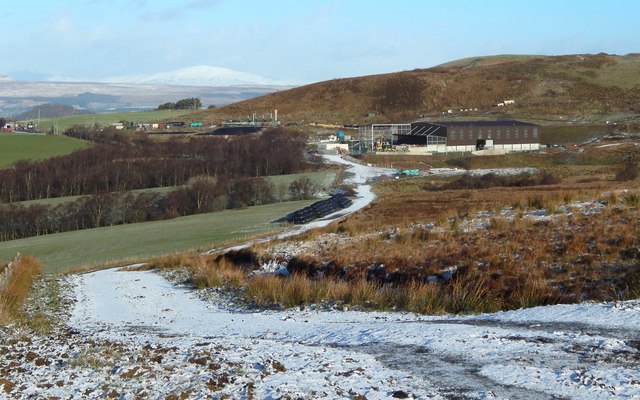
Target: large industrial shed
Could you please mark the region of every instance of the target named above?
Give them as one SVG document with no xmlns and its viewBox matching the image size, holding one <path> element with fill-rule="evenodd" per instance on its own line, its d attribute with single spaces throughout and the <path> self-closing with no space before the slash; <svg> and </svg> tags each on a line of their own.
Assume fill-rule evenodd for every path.
<svg viewBox="0 0 640 400">
<path fill-rule="evenodd" d="M 395 135 L 397 139 L 397 145 L 410 145 L 419 146 L 429 152 L 467 152 L 490 149 L 501 150 L 509 152 L 516 151 L 525 151 L 536 150 L 540 148 L 539 126 L 533 124 L 511 120 L 501 120 L 497 121 L 457 121 L 435 122 L 412 122 L 410 131 Z"/>
</svg>

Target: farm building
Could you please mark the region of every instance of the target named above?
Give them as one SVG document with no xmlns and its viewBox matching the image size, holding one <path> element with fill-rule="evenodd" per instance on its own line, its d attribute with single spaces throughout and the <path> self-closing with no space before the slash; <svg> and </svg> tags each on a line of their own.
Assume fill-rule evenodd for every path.
<svg viewBox="0 0 640 400">
<path fill-rule="evenodd" d="M 438 122 L 418 122 L 412 123 L 410 132 L 397 135 L 397 144 L 419 145 L 428 146 L 428 151 L 437 152 L 465 152 L 488 149 L 512 151 L 523 151 L 536 150 L 540 148 L 539 127 L 533 124 L 511 120 L 502 120 L 500 121 L 470 121 Z"/>
<path fill-rule="evenodd" d="M 370 137 L 372 151 L 375 147 L 373 142 L 383 140 L 387 142 L 392 141 L 396 148 L 413 153 L 471 152 L 481 150 L 491 150 L 504 152 L 525 151 L 536 150 L 540 148 L 540 131 L 538 125 L 512 120 L 500 120 L 496 121 L 456 121 L 434 122 L 415 122 L 410 124 L 392 125 L 385 125 L 383 130 L 378 126 L 365 127 L 361 132 L 361 137 L 365 138 Z"/>
</svg>

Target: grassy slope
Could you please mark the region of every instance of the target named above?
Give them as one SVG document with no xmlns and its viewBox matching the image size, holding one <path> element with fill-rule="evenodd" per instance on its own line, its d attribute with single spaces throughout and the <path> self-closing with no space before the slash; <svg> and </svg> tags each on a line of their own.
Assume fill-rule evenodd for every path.
<svg viewBox="0 0 640 400">
<path fill-rule="evenodd" d="M 542 124 L 565 123 L 568 119 L 578 122 L 603 121 L 614 116 L 618 121 L 637 116 L 638 88 L 640 84 L 640 55 L 619 56 L 600 54 L 591 54 L 558 56 L 513 56 L 475 57 L 430 68 L 387 74 L 329 80 L 278 92 L 211 110 L 202 110 L 192 116 L 208 123 L 216 123 L 226 118 L 239 118 L 258 110 L 278 109 L 281 121 L 293 121 L 365 124 L 387 122 L 403 122 L 415 119 L 422 115 L 439 119 L 447 109 L 478 108 L 477 112 L 465 116 L 472 118 L 517 118 L 534 121 L 543 117 Z M 517 102 L 513 107 L 496 107 L 495 103 L 512 98 Z M 369 112 L 376 112 L 376 117 L 365 117 Z"/>
<path fill-rule="evenodd" d="M 190 113 L 190 110 L 160 110 L 156 111 L 130 112 L 93 114 L 89 114 L 77 115 L 41 120 L 39 127 L 41 131 L 46 132 L 50 130 L 57 120 L 58 130 L 61 132 L 75 125 L 81 125 L 90 126 L 96 123 L 102 125 L 107 125 L 111 123 L 116 123 L 120 121 L 125 121 L 141 123 L 146 123 L 157 122 L 162 120 L 173 119 Z"/>
<path fill-rule="evenodd" d="M 57 136 L 26 134 L 10 134 L 2 133 L 0 136 L 0 168 L 5 168 L 9 167 L 18 160 L 40 160 L 56 156 L 70 153 L 76 150 L 84 148 L 88 146 L 88 142 L 62 136 Z"/>
<path fill-rule="evenodd" d="M 271 222 L 306 205 L 311 201 L 300 201 L 275 204 L 244 209 L 197 215 L 170 220 L 92 229 L 24 239 L 0 243 L 0 260 L 8 261 L 18 253 L 32 255 L 41 261 L 45 273 L 59 273 L 76 267 L 111 263 L 117 260 L 132 259 L 139 259 L 193 249 L 207 249 L 223 242 L 244 237 L 261 232 L 279 229 L 280 225 Z"/>
</svg>

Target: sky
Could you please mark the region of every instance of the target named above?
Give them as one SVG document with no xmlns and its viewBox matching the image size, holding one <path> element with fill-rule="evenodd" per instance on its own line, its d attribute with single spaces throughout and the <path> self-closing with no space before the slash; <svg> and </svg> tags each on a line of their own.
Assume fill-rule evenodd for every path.
<svg viewBox="0 0 640 400">
<path fill-rule="evenodd" d="M 302 84 L 332 79 L 424 68 L 467 57 L 502 54 L 527 54 L 550 55 L 593 53 L 625 54 L 639 52 L 640 34 L 640 1 L 634 0 L 438 0 L 262 0 L 23 0 L 7 2 L 2 7 L 2 21 L 0 74 L 23 80 L 42 80 L 60 78 L 93 80 L 117 76 L 154 74 L 199 65 L 222 67 L 293 84 Z"/>
</svg>

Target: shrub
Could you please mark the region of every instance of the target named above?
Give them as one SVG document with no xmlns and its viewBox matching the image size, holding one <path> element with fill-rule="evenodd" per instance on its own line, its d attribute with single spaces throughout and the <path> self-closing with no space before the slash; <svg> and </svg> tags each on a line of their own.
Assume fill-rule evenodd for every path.
<svg viewBox="0 0 640 400">
<path fill-rule="evenodd" d="M 24 256 L 18 255 L 10 265 L 4 268 L 3 274 L 4 276 L 3 280 L 0 284 L 0 323 L 6 323 L 19 316 L 24 299 L 26 298 L 31 289 L 33 280 L 41 271 L 41 265 L 38 260 L 30 256 Z"/>
<path fill-rule="evenodd" d="M 314 198 L 317 191 L 318 191 L 318 187 L 313 183 L 309 177 L 304 176 L 290 183 L 289 187 L 289 191 L 291 200 L 299 200 L 310 199 Z"/>
</svg>

